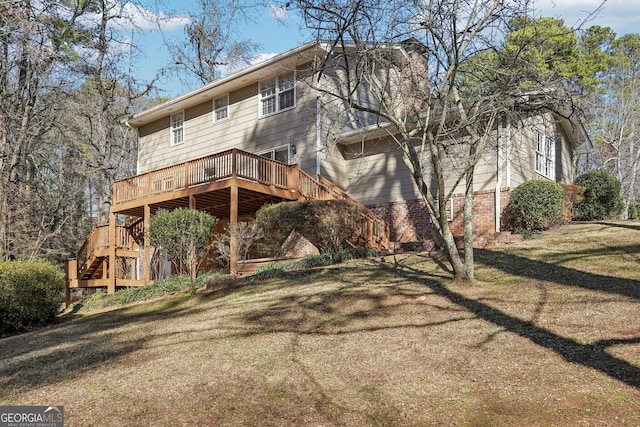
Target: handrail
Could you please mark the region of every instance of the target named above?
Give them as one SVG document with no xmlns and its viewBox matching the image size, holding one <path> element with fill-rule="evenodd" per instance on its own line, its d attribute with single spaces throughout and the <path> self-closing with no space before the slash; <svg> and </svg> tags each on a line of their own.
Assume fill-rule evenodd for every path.
<svg viewBox="0 0 640 427">
<path fill-rule="evenodd" d="M 292 166 L 281 162 L 237 149 L 231 149 L 222 152 L 145 173 L 117 181 L 113 184 L 113 201 L 114 205 L 140 199 L 151 196 L 189 188 L 210 182 L 224 180 L 230 178 L 241 178 L 283 189 L 291 188 L 289 170 Z"/>
<path fill-rule="evenodd" d="M 76 255 L 78 275 L 80 276 L 90 268 L 92 261 L 95 259 L 97 250 L 105 250 L 109 248 L 109 225 L 101 225 L 94 228 L 90 233 Z M 136 249 L 135 239 L 127 226 L 116 226 L 116 249 L 132 250 Z"/>
</svg>

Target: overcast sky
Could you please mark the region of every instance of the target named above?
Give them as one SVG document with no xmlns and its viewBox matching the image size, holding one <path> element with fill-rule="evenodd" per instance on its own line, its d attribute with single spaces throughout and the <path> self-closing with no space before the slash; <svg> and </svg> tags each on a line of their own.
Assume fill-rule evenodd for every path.
<svg viewBox="0 0 640 427">
<path fill-rule="evenodd" d="M 601 0 L 533 0 L 533 6 L 538 17 L 547 16 L 564 19 L 565 25 L 574 28 L 581 25 L 585 27 L 596 25 L 611 27 L 618 35 L 629 33 L 640 33 L 640 0 L 608 0 L 603 3 Z M 143 35 L 136 35 L 133 42 L 142 44 L 147 57 L 136 64 L 139 76 L 143 79 L 151 78 L 157 70 L 168 63 L 170 59 L 167 54 L 162 39 L 157 28 L 158 16 L 160 16 L 165 35 L 171 37 L 182 37 L 183 29 L 188 20 L 170 9 L 177 3 L 167 0 L 142 0 L 146 8 L 130 9 L 129 13 L 138 27 L 148 31 Z M 295 16 L 287 16 L 286 12 L 274 6 L 265 8 L 260 24 L 240 25 L 239 29 L 245 38 L 261 44 L 260 57 L 266 58 L 293 48 L 309 40 L 309 35 L 300 31 L 299 19 Z M 169 78 L 159 81 L 165 96 L 175 96 L 191 88 L 185 88 Z M 182 0 L 179 4 L 181 10 L 188 8 L 190 4 L 194 4 L 193 0 Z"/>
</svg>

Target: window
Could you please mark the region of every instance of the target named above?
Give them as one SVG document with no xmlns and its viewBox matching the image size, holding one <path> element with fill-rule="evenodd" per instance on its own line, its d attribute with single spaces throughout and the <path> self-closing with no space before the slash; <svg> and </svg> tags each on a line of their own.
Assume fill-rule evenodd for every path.
<svg viewBox="0 0 640 427">
<path fill-rule="evenodd" d="M 280 147 L 275 149 L 260 153 L 257 155 L 271 159 L 276 160 L 283 163 L 288 164 L 290 156 L 289 153 L 289 146 Z"/>
<path fill-rule="evenodd" d="M 180 112 L 172 115 L 171 118 L 171 145 L 175 145 L 183 143 L 184 139 L 184 112 Z"/>
<path fill-rule="evenodd" d="M 219 98 L 218 98 L 213 101 L 214 105 L 213 106 L 214 111 L 213 116 L 213 122 L 217 122 L 228 118 L 228 106 L 229 102 L 228 99 L 228 94 L 224 96 Z"/>
<path fill-rule="evenodd" d="M 549 137 L 540 131 L 536 131 L 536 143 L 535 166 L 535 171 L 540 174 L 550 179 L 554 179 L 554 157 L 555 145 L 553 139 Z"/>
<path fill-rule="evenodd" d="M 266 116 L 295 106 L 295 75 L 292 71 L 291 73 L 282 74 L 270 79 L 260 82 L 260 116 Z"/>
<path fill-rule="evenodd" d="M 452 222 L 454 219 L 454 199 L 452 196 L 447 202 L 446 212 L 447 220 L 448 222 Z M 440 201 L 436 200 L 436 205 L 439 210 L 439 202 Z M 429 220 L 431 221 L 435 220 L 429 216 Z"/>
</svg>

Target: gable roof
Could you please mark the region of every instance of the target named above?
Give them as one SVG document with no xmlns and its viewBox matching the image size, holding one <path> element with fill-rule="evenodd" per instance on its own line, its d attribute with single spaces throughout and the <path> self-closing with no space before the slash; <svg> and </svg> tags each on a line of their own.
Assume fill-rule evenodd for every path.
<svg viewBox="0 0 640 427">
<path fill-rule="evenodd" d="M 131 127 L 136 128 L 153 121 L 180 111 L 208 100 L 212 100 L 234 90 L 269 77 L 287 67 L 294 68 L 314 58 L 324 50 L 321 42 L 313 41 L 254 65 L 230 75 L 212 82 L 199 88 L 141 112 L 134 114 L 125 120 L 125 124 Z"/>
</svg>

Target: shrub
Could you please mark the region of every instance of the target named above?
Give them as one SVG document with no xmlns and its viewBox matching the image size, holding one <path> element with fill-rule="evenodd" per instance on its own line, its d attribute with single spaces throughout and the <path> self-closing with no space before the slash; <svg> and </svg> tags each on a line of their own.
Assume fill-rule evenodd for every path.
<svg viewBox="0 0 640 427">
<path fill-rule="evenodd" d="M 356 232 L 361 219 L 361 208 L 357 205 L 344 200 L 327 200 L 321 201 L 293 202 L 284 202 L 263 207 L 257 212 L 255 222 L 261 233 L 263 240 L 259 248 L 263 253 L 281 256 L 287 253 L 297 242 L 297 234 L 302 235 L 313 244 L 322 252 L 339 252 L 347 247 L 347 242 Z"/>
<path fill-rule="evenodd" d="M 308 217 L 306 210 L 307 206 L 301 202 L 282 202 L 277 204 L 265 205 L 256 212 L 254 223 L 256 227 L 260 232 L 261 238 L 256 247 L 260 253 L 279 257 L 285 255 L 290 249 L 294 247 L 297 240 L 294 231 L 304 228 Z"/>
<path fill-rule="evenodd" d="M 576 218 L 584 221 L 606 219 L 618 214 L 620 210 L 620 190 L 621 186 L 619 180 L 614 176 L 606 172 L 598 170 L 591 170 L 579 176 L 575 179 L 574 184 L 588 188 L 590 191 L 585 192 L 585 196 L 583 200 L 576 205 Z"/>
<path fill-rule="evenodd" d="M 64 300 L 65 278 L 63 272 L 48 262 L 42 261 L 8 261 L 0 263 L 0 333 L 20 331 L 36 326 L 43 325 L 54 320 L 59 311 Z"/>
<path fill-rule="evenodd" d="M 218 219 L 204 211 L 185 208 L 178 208 L 171 211 L 160 209 L 150 218 L 149 237 L 151 244 L 158 247 L 174 264 L 179 272 L 185 271 L 190 275 L 192 293 L 195 293 L 195 282 L 197 270 L 206 257 L 211 246 L 211 232 Z"/>
<path fill-rule="evenodd" d="M 524 230 L 531 231 L 547 229 L 557 224 L 562 223 L 563 209 L 565 198 L 564 192 L 560 184 L 552 181 L 544 180 L 532 180 L 522 184 L 515 188 L 511 194 L 509 203 L 506 211 L 508 227 L 512 230 Z"/>
</svg>

